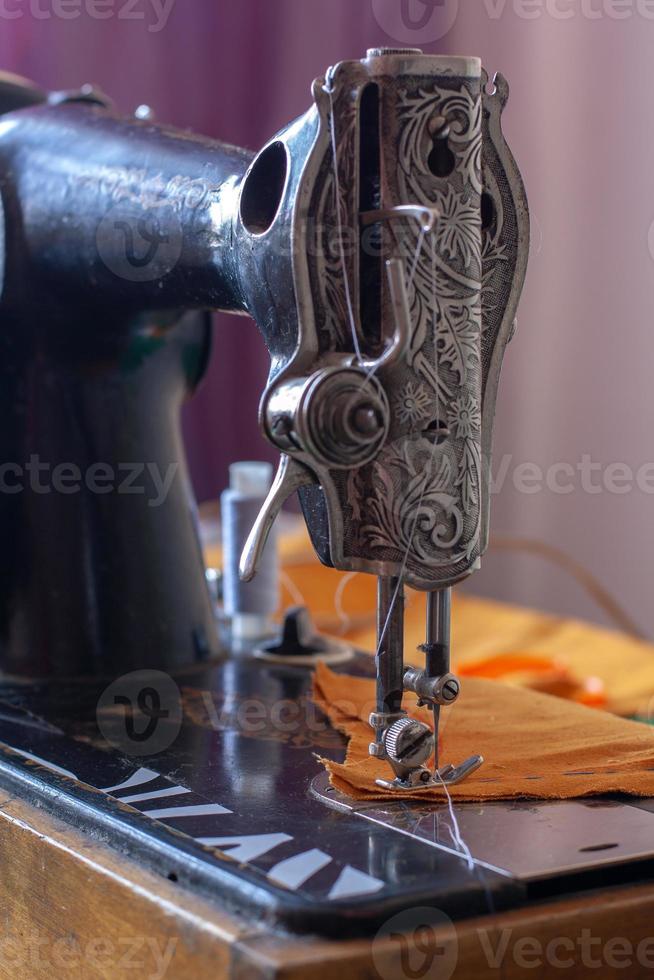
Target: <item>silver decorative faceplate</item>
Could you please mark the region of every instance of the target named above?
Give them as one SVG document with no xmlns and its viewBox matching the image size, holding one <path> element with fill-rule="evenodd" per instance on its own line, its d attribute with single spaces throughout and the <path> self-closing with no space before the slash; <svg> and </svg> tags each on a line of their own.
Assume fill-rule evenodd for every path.
<svg viewBox="0 0 654 980">
<path fill-rule="evenodd" d="M 295 356 L 274 372 L 261 412 L 269 435 L 282 449 L 310 471 L 319 487 L 305 492 L 305 513 L 322 518 L 328 547 L 316 545 L 322 558 L 340 569 L 403 576 L 407 585 L 434 591 L 464 578 L 476 567 L 488 541 L 488 484 L 495 399 L 504 349 L 511 336 L 527 260 L 529 230 L 527 204 L 520 175 L 502 135 L 500 121 L 509 87 L 499 75 L 490 90 L 478 59 L 433 57 L 414 52 L 372 52 L 362 61 L 341 63 L 314 83 L 315 108 L 299 123 L 314 139 L 298 188 L 293 213 L 293 266 L 299 330 Z M 313 451 L 306 439 L 275 438 L 270 406 L 278 406 L 313 370 L 338 371 L 347 367 L 358 373 L 362 398 L 370 391 L 380 423 L 370 460 L 336 465 Z M 383 354 L 397 330 L 397 311 L 389 286 L 386 263 L 396 258 L 402 262 L 410 326 L 404 345 L 385 361 Z M 418 208 L 439 212 L 430 231 Z M 392 211 L 411 205 L 414 212 Z"/>
</svg>

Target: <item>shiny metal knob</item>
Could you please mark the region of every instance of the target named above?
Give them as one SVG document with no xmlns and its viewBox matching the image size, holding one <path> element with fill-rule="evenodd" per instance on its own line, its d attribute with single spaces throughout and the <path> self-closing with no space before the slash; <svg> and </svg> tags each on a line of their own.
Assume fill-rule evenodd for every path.
<svg viewBox="0 0 654 980">
<path fill-rule="evenodd" d="M 384 745 L 390 761 L 408 769 L 418 768 L 429 758 L 433 750 L 433 733 L 429 727 L 418 721 L 408 718 L 402 718 L 389 727 L 384 737 Z"/>
</svg>

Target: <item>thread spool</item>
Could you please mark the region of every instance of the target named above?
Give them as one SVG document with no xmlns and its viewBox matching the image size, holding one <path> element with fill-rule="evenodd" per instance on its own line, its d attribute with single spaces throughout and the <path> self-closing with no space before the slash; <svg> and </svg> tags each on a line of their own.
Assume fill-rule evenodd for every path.
<svg viewBox="0 0 654 980">
<path fill-rule="evenodd" d="M 276 527 L 272 529 L 260 561 L 257 574 L 252 582 L 245 583 L 240 580 L 238 569 L 241 554 L 247 538 L 264 501 L 272 482 L 272 465 L 261 462 L 240 462 L 229 466 L 230 486 L 221 496 L 221 513 L 223 556 L 223 598 L 225 615 L 230 619 L 233 639 L 254 640 L 270 635 L 273 631 L 271 616 L 277 611 L 280 599 L 279 566 Z"/>
</svg>

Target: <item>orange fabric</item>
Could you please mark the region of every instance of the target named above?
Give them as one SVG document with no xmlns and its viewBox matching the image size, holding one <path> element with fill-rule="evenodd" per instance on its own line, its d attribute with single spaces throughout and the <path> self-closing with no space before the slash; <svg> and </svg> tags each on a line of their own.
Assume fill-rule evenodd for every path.
<svg viewBox="0 0 654 980">
<path fill-rule="evenodd" d="M 468 677 L 463 683 L 460 701 L 441 712 L 441 763 L 459 764 L 472 754 L 484 755 L 484 765 L 459 785 L 449 787 L 452 799 L 473 801 L 522 797 L 561 799 L 615 792 L 638 796 L 654 796 L 654 728 L 550 696 L 505 685 L 495 681 Z M 317 669 L 314 681 L 314 697 L 336 727 L 350 738 L 345 764 L 323 760 L 335 788 L 358 800 L 410 797 L 443 799 L 444 791 L 439 787 L 416 793 L 390 793 L 376 786 L 375 778 L 389 778 L 390 766 L 367 755 L 372 733 L 366 720 L 374 706 L 374 681 L 336 673 L 322 663 Z M 410 715 L 431 724 L 431 711 L 417 707 L 415 696 L 406 695 L 404 705 Z"/>
</svg>

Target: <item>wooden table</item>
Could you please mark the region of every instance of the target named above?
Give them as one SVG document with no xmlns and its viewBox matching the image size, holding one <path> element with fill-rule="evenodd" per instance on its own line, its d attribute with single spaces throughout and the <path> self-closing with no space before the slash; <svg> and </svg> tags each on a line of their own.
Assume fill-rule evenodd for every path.
<svg viewBox="0 0 654 980">
<path fill-rule="evenodd" d="M 177 885 L 146 872 L 108 848 L 17 799 L 0 799 L 0 905 L 4 922 L 0 942 L 0 977 L 21 980 L 65 978 L 199 978 L 348 980 L 352 978 L 392 980 L 412 977 L 463 978 L 575 977 L 651 977 L 654 967 L 654 884 L 610 889 L 483 918 L 466 920 L 424 936 L 406 936 L 404 964 L 400 937 L 335 941 L 274 935 L 262 923 L 242 921 L 219 906 L 202 901 Z"/>
</svg>

